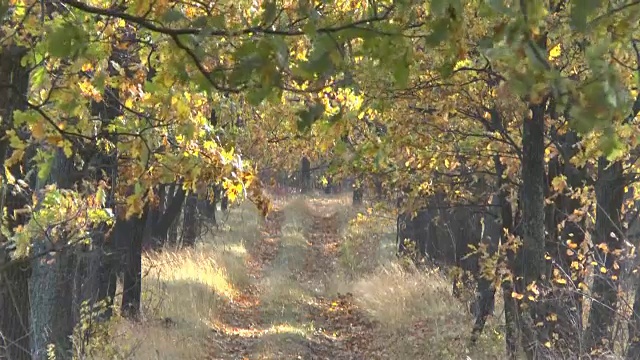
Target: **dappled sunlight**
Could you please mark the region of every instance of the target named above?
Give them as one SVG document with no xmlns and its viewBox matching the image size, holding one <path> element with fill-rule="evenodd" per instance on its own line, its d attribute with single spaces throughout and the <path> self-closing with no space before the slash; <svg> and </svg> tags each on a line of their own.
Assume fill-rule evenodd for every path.
<svg viewBox="0 0 640 360">
<path fill-rule="evenodd" d="M 228 227 L 204 239 L 196 248 L 147 254 L 144 259 L 144 293 L 150 318 L 166 320 L 146 323 L 163 343 L 152 343 L 158 348 L 167 347 L 165 358 L 198 358 L 203 348 L 216 359 L 243 357 L 255 359 L 285 359 L 306 358 L 316 353 L 339 358 L 360 355 L 373 359 L 420 358 L 454 358 L 467 355 L 470 350 L 466 342 L 472 321 L 463 304 L 451 298 L 449 282 L 438 269 L 419 270 L 398 262 L 394 255 L 395 223 L 380 211 L 357 209 L 343 203 L 345 196 L 322 199 L 292 195 L 263 222 L 241 206 L 234 207 L 225 223 Z M 497 319 L 491 318 L 486 331 L 480 338 L 476 349 L 480 353 L 474 359 L 501 358 L 500 333 L 495 331 Z M 125 321 L 122 326 L 140 326 Z M 140 354 L 152 351 L 140 348 Z M 197 344 L 197 338 L 208 340 Z"/>
<path fill-rule="evenodd" d="M 242 261 L 229 257 L 223 257 L 211 251 L 203 251 L 188 249 L 182 249 L 175 252 L 165 252 L 146 256 L 143 261 L 143 268 L 148 274 L 145 282 L 147 286 L 153 286 L 152 281 L 161 282 L 160 287 L 166 287 L 172 283 L 183 282 L 201 285 L 217 295 L 231 300 L 239 294 L 235 284 L 242 285 L 246 284 L 245 275 L 239 272 L 243 270 L 239 264 L 233 262 Z"/>
<path fill-rule="evenodd" d="M 219 321 L 212 322 L 214 331 L 220 332 L 228 336 L 236 336 L 254 339 L 271 334 L 294 334 L 302 336 L 307 336 L 308 330 L 303 327 L 287 323 L 281 323 L 262 328 L 248 328 L 234 327 Z"/>
</svg>

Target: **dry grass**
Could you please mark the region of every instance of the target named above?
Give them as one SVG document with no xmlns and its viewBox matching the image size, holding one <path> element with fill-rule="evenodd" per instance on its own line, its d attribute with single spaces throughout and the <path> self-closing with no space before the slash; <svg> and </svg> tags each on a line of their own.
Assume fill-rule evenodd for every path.
<svg viewBox="0 0 640 360">
<path fill-rule="evenodd" d="M 378 334 L 377 348 L 381 352 L 395 358 L 410 359 L 463 359 L 467 356 L 477 359 L 503 359 L 503 341 L 497 334 L 487 330 L 474 349 L 470 347 L 467 340 L 471 332 L 472 320 L 461 303 L 452 298 L 450 291 L 450 283 L 436 270 L 429 271 L 407 270 L 406 266 L 391 263 L 358 280 L 354 285 L 354 293 L 360 307 L 382 325 Z"/>
<path fill-rule="evenodd" d="M 136 324 L 122 319 L 115 319 L 112 331 L 114 345 L 126 359 L 203 359 L 206 349 L 206 340 L 211 326 L 211 322 L 222 307 L 249 286 L 253 280 L 248 274 L 245 262 L 247 256 L 247 247 L 252 245 L 259 237 L 259 214 L 250 203 L 245 203 L 231 209 L 228 216 L 220 216 L 224 221 L 214 235 L 204 239 L 195 249 L 168 250 L 158 253 L 147 254 L 143 258 L 143 320 Z"/>
<path fill-rule="evenodd" d="M 421 271 L 406 271 L 402 266 L 393 263 L 381 267 L 372 274 L 361 279 L 354 284 L 354 293 L 358 295 L 356 298 L 362 307 L 375 319 L 391 329 L 395 329 L 422 319 L 426 315 L 435 319 L 437 328 L 437 319 L 456 313 L 464 313 L 464 308 L 450 299 L 450 284 L 434 271 L 427 272 Z"/>
<path fill-rule="evenodd" d="M 260 285 L 263 290 L 260 295 L 260 301 L 268 322 L 294 321 L 302 311 L 300 307 L 307 297 L 305 290 L 298 281 L 297 277 L 304 267 L 307 247 L 304 231 L 309 222 L 309 209 L 302 197 L 291 198 L 283 210 L 285 218 L 281 229 L 282 233 L 277 254 L 270 266 L 266 271 Z"/>
<path fill-rule="evenodd" d="M 360 308 L 381 325 L 376 335 L 376 348 L 381 358 L 404 359 L 465 359 L 467 355 L 474 359 L 503 359 L 504 341 L 495 329 L 497 319 L 491 319 L 475 348 L 471 349 L 468 342 L 473 320 L 464 305 L 452 296 L 450 283 L 439 270 L 423 271 L 402 263 L 395 257 L 396 225 L 395 219 L 387 212 L 366 209 L 360 212 L 350 211 L 351 219 L 341 231 L 343 240 L 340 253 L 340 270 L 333 285 L 335 292 L 352 292 Z"/>
<path fill-rule="evenodd" d="M 303 269 L 309 249 L 304 235 L 313 215 L 328 215 L 337 212 L 336 218 L 340 225 L 339 235 L 342 239 L 337 267 L 326 288 L 318 290 L 326 297 L 336 293 L 352 292 L 357 300 L 357 305 L 381 325 L 372 335 L 380 358 L 403 359 L 464 359 L 468 355 L 473 359 L 502 359 L 503 340 L 492 329 L 496 321 L 492 320 L 475 349 L 469 349 L 468 342 L 472 321 L 463 305 L 451 297 L 449 282 L 437 271 L 425 272 L 399 265 L 394 257 L 395 219 L 384 212 L 372 212 L 358 217 L 347 196 L 335 196 L 318 199 L 297 196 L 287 198 L 283 204 L 285 216 L 277 254 L 259 280 L 260 312 L 268 329 L 256 349 L 258 358 L 283 358 L 281 352 L 293 353 L 313 331 L 313 327 L 303 317 L 306 303 L 312 296 L 312 289 L 297 276 Z M 259 238 L 259 216 L 250 203 L 233 208 L 220 229 L 196 249 L 165 252 L 146 256 L 143 265 L 146 276 L 143 281 L 145 321 L 135 324 L 119 319 L 115 320 L 113 341 L 120 349 L 133 349 L 130 359 L 204 359 L 205 343 L 212 322 L 223 306 L 255 281 L 248 273 L 246 266 L 247 251 Z M 171 318 L 170 324 L 161 320 Z"/>
</svg>

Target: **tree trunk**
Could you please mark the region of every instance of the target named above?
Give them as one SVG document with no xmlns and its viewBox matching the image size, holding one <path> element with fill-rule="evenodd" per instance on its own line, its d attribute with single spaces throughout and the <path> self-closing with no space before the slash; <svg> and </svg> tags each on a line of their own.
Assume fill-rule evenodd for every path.
<svg viewBox="0 0 640 360">
<path fill-rule="evenodd" d="M 74 326 L 72 313 L 73 297 L 73 271 L 75 260 L 74 247 L 70 246 L 54 252 L 50 252 L 43 256 L 32 261 L 32 275 L 29 287 L 31 303 L 32 335 L 32 354 L 35 360 L 47 359 L 47 346 L 54 345 L 58 358 L 68 358 L 72 349 L 71 338 Z M 45 184 L 56 184 L 61 188 L 71 188 L 69 176 L 74 170 L 73 160 L 66 157 L 61 148 L 56 150 L 49 178 L 38 184 L 37 189 L 43 189 Z M 37 254 L 52 250 L 50 240 L 44 239 L 34 239 L 33 246 L 33 252 Z M 64 242 L 66 239 L 54 239 L 59 242 Z"/>
<path fill-rule="evenodd" d="M 28 261 L 19 261 L 14 264 L 6 264 L 11 260 L 9 254 L 5 252 L 8 244 L 7 239 L 0 234 L 0 267 L 8 266 L 5 271 L 0 271 L 0 359 L 31 359 L 30 352 L 30 305 L 28 295 L 28 282 L 31 271 Z M 26 49 L 12 45 L 0 48 L 0 106 L 0 159 L 3 163 L 11 154 L 12 150 L 5 136 L 7 131 L 13 127 L 13 115 L 15 110 L 24 110 L 26 106 L 26 96 L 29 84 L 29 70 L 21 65 L 21 59 L 26 53 Z M 7 187 L 7 183 L 3 174 L 0 191 L 0 209 L 6 209 L 6 214 L 12 214 L 14 209 L 23 207 L 29 199 L 18 196 L 13 196 Z M 14 227 L 22 224 L 26 220 L 25 216 L 14 217 L 3 217 L 8 230 L 13 233 Z M 22 164 L 13 165 L 9 170 L 15 178 L 22 178 L 20 167 L 27 163 L 27 155 Z M 29 167 L 24 165 L 25 172 Z"/>
<path fill-rule="evenodd" d="M 123 258 L 124 253 L 116 245 L 118 234 L 124 221 L 117 219 L 111 230 L 106 236 L 103 246 L 95 249 L 100 252 L 99 258 L 100 262 L 98 266 L 97 274 L 98 290 L 97 300 L 105 300 L 106 310 L 101 320 L 107 320 L 111 318 L 113 314 L 113 307 L 116 294 L 118 271 L 126 263 Z"/>
<path fill-rule="evenodd" d="M 331 194 L 333 189 L 333 180 L 331 176 L 327 176 L 326 179 L 327 179 L 327 183 L 325 187 L 324 188 L 324 193 L 327 194 Z"/>
<path fill-rule="evenodd" d="M 598 176 L 595 187 L 597 204 L 596 211 L 595 237 L 594 242 L 597 247 L 595 255 L 597 263 L 594 273 L 596 274 L 592 287 L 592 294 L 594 298 L 591 307 L 586 341 L 591 349 L 599 348 L 612 349 L 611 328 L 615 320 L 618 301 L 618 288 L 620 272 L 617 263 L 617 257 L 614 250 L 622 249 L 623 244 L 621 229 L 621 209 L 623 204 L 624 192 L 623 164 L 619 161 L 612 163 L 601 157 L 598 162 Z"/>
<path fill-rule="evenodd" d="M 189 194 L 186 199 L 184 207 L 183 232 L 183 246 L 194 246 L 196 242 L 199 232 L 197 209 L 197 203 L 198 199 L 196 194 Z"/>
<path fill-rule="evenodd" d="M 31 271 L 29 261 L 27 260 L 18 260 L 9 265 L 4 271 L 0 272 L 0 359 L 7 360 L 31 360 L 30 345 L 30 315 L 28 283 Z"/>
<path fill-rule="evenodd" d="M 528 299 L 528 295 L 538 296 L 532 292 L 527 290 L 527 286 L 535 281 L 542 290 L 541 278 L 546 271 L 545 256 L 545 163 L 544 118 L 546 101 L 540 104 L 530 106 L 532 117 L 524 119 L 522 142 L 523 146 L 522 159 L 522 183 L 521 187 L 522 205 L 523 245 L 516 257 L 515 268 L 515 275 L 521 279 L 517 284 L 516 288 L 519 293 L 525 294 L 524 299 Z M 538 335 L 534 325 L 542 315 L 539 310 L 540 306 L 537 302 L 530 302 L 528 310 L 521 311 L 522 325 L 522 335 L 523 346 L 529 359 L 538 358 L 544 350 L 543 344 L 547 340 Z"/>
<path fill-rule="evenodd" d="M 626 359 L 631 360 L 640 360 L 640 274 L 635 274 L 636 279 L 635 284 L 636 287 L 634 299 L 633 308 L 632 318 L 628 325 L 629 337 L 629 345 L 627 350 Z"/>
<path fill-rule="evenodd" d="M 496 253 L 505 228 L 510 229 L 512 217 L 510 205 L 507 200 L 506 190 L 503 186 L 503 181 L 502 176 L 504 172 L 504 166 L 501 161 L 499 155 L 494 156 L 494 163 L 496 171 L 496 185 L 497 189 L 496 193 L 491 200 L 491 206 L 488 210 L 484 218 L 484 233 L 481 241 L 487 245 L 488 256 L 491 257 Z M 487 318 L 493 311 L 495 303 L 495 295 L 496 289 L 491 278 L 487 278 L 487 271 L 482 271 L 482 264 L 479 264 L 479 273 L 477 277 L 478 297 L 476 300 L 477 306 L 476 320 L 472 333 L 472 342 L 475 342 L 484 328 Z M 495 269 L 491 269 L 492 275 L 496 275 Z"/>
<path fill-rule="evenodd" d="M 123 292 L 121 310 L 124 317 L 136 320 L 139 318 L 141 305 L 142 267 L 141 261 L 142 249 L 142 244 L 148 211 L 148 204 L 143 211 L 143 214 L 139 217 L 135 216 L 124 221 L 120 235 L 125 241 L 128 240 L 128 245 L 124 275 L 123 280 Z"/>
<path fill-rule="evenodd" d="M 172 224 L 176 223 L 179 217 L 185 200 L 186 192 L 181 186 L 177 186 L 175 193 L 172 190 L 176 188 L 176 186 L 171 186 L 167 194 L 166 209 L 158 218 L 153 228 L 153 236 L 161 241 L 165 241 L 169 236 L 169 230 Z M 176 242 L 176 237 L 172 237 L 172 242 Z"/>
<path fill-rule="evenodd" d="M 302 193 L 306 193 L 310 190 L 311 178 L 311 164 L 308 158 L 304 156 L 301 161 L 301 167 L 300 174 L 301 172 L 300 181 L 300 187 Z"/>
<path fill-rule="evenodd" d="M 363 180 L 361 176 L 358 176 L 354 181 L 352 198 L 352 202 L 353 206 L 357 206 L 362 205 L 363 201 L 363 183 L 362 185 Z"/>
<path fill-rule="evenodd" d="M 479 270 L 476 276 L 477 284 L 477 296 L 472 306 L 476 307 L 471 312 L 476 318 L 472 333 L 472 337 L 471 341 L 475 342 L 484 328 L 488 316 L 492 314 L 494 309 L 496 288 L 493 281 L 493 275 L 495 275 L 495 269 L 484 269 L 482 263 L 478 263 Z M 487 254 L 490 258 L 497 251 L 501 236 L 502 230 L 502 222 L 500 218 L 500 196 L 496 194 L 491 201 L 491 206 L 484 217 L 484 231 L 481 240 L 487 247 Z"/>
</svg>

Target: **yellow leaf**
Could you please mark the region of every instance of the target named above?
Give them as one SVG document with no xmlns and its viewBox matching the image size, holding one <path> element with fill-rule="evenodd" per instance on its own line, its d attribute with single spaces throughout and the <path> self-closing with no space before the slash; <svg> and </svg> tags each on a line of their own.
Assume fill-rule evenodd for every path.
<svg viewBox="0 0 640 360">
<path fill-rule="evenodd" d="M 42 140 L 45 136 L 45 132 L 44 123 L 42 122 L 37 122 L 32 125 L 32 127 L 31 131 L 32 137 L 36 140 Z"/>
<path fill-rule="evenodd" d="M 14 177 L 6 166 L 5 167 L 5 175 L 9 184 L 13 184 L 15 183 L 15 179 Z"/>
<path fill-rule="evenodd" d="M 543 344 L 548 348 L 551 348 L 551 343 L 548 341 Z"/>
<path fill-rule="evenodd" d="M 561 55 L 561 44 L 558 44 L 555 46 L 550 50 L 548 59 L 551 60 L 553 60 Z"/>
<path fill-rule="evenodd" d="M 512 292 L 512 298 L 516 298 L 516 299 L 520 300 L 524 298 L 524 295 L 520 294 L 516 292 Z"/>
<path fill-rule="evenodd" d="M 600 272 L 604 274 L 605 273 L 607 272 L 607 269 L 604 267 L 600 267 Z"/>
<path fill-rule="evenodd" d="M 578 284 L 578 288 L 579 288 L 584 291 L 587 291 L 588 289 L 588 285 L 583 282 L 581 282 Z"/>
<path fill-rule="evenodd" d="M 555 282 L 559 284 L 565 285 L 568 282 L 563 278 L 558 278 L 554 280 L 556 281 Z"/>
</svg>

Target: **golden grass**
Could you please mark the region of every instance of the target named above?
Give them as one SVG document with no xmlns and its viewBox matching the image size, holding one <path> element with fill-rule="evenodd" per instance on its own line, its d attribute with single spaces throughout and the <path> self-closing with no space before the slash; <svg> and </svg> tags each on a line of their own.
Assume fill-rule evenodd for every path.
<svg viewBox="0 0 640 360">
<path fill-rule="evenodd" d="M 285 218 L 281 228 L 281 236 L 277 255 L 265 273 L 260 285 L 263 290 L 260 295 L 260 300 L 265 316 L 271 318 L 266 320 L 270 322 L 293 321 L 295 317 L 299 316 L 301 311 L 300 307 L 307 297 L 305 290 L 298 281 L 297 276 L 303 269 L 306 260 L 307 242 L 305 238 L 304 231 L 309 222 L 309 214 L 310 210 L 303 197 L 295 197 L 290 200 L 283 210 Z"/>
<path fill-rule="evenodd" d="M 354 209 L 347 195 L 327 197 L 292 196 L 283 201 L 285 219 L 282 228 L 278 252 L 258 282 L 260 308 L 266 327 L 262 328 L 255 356 L 259 358 L 290 358 L 282 354 L 295 354 L 313 331 L 312 326 L 302 316 L 314 290 L 325 296 L 341 292 L 352 292 L 360 308 L 381 326 L 371 334 L 382 358 L 399 359 L 464 359 L 468 355 L 473 359 L 503 359 L 503 340 L 493 332 L 490 324 L 475 349 L 470 349 L 467 343 L 473 322 L 463 305 L 451 297 L 450 284 L 438 271 L 426 272 L 399 265 L 395 258 L 395 218 L 383 211 L 369 213 L 364 209 Z M 260 238 L 258 213 L 249 202 L 234 208 L 215 234 L 194 249 L 163 252 L 146 256 L 143 265 L 146 276 L 143 281 L 145 321 L 133 323 L 120 319 L 115 321 L 113 342 L 123 349 L 133 348 L 130 359 L 203 359 L 212 321 L 227 303 L 255 282 L 246 269 L 247 250 Z M 317 290 L 296 276 L 303 271 L 309 249 L 304 235 L 312 216 L 336 214 L 335 218 L 340 227 L 341 247 L 335 271 L 326 287 Z M 363 211 L 365 216 L 356 216 L 357 211 Z"/>
<path fill-rule="evenodd" d="M 381 325 L 374 342 L 381 358 L 402 359 L 465 359 L 467 355 L 474 359 L 503 359 L 504 340 L 494 331 L 496 319 L 491 319 L 475 348 L 471 349 L 468 343 L 473 321 L 464 305 L 452 297 L 450 281 L 437 269 L 424 272 L 395 258 L 396 224 L 395 218 L 388 211 L 362 208 L 349 210 L 342 215 L 350 218 L 341 230 L 340 268 L 333 284 L 334 292 L 352 292 L 359 307 Z"/>
<path fill-rule="evenodd" d="M 222 223 L 217 230 L 194 249 L 166 249 L 162 252 L 147 254 L 143 257 L 143 319 L 139 322 L 135 323 L 119 318 L 114 319 L 112 333 L 114 347 L 118 348 L 122 358 L 131 359 L 203 359 L 207 348 L 206 342 L 210 331 L 211 323 L 221 308 L 254 282 L 246 269 L 247 247 L 252 245 L 260 236 L 259 229 L 260 217 L 253 205 L 247 202 L 231 209 L 228 216 L 220 216 Z"/>
</svg>

